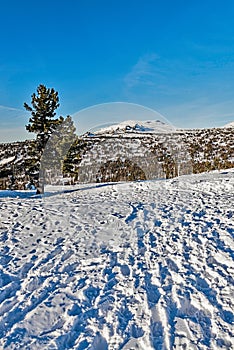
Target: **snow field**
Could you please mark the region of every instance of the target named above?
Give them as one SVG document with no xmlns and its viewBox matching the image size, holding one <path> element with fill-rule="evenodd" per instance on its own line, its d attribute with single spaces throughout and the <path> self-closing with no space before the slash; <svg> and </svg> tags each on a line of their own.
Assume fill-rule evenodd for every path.
<svg viewBox="0 0 234 350">
<path fill-rule="evenodd" d="M 52 195 L 44 198 L 1 198 L 0 245 L 0 346 L 4 349 L 77 349 L 113 350 L 120 349 L 231 349 L 234 345 L 233 339 L 234 327 L 233 302 L 233 248 L 234 224 L 233 220 L 234 186 L 233 172 L 229 171 L 183 177 L 165 181 L 151 181 L 83 187 L 77 191 Z"/>
</svg>

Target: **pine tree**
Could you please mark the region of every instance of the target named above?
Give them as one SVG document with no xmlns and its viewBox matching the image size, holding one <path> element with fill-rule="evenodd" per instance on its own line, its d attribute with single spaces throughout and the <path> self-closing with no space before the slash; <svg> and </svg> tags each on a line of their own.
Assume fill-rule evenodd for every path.
<svg viewBox="0 0 234 350">
<path fill-rule="evenodd" d="M 52 88 L 46 88 L 46 86 L 41 84 L 37 89 L 37 96 L 34 92 L 31 97 L 31 107 L 26 103 L 24 103 L 24 107 L 27 111 L 31 112 L 31 117 L 29 120 L 29 124 L 25 126 L 27 131 L 36 133 L 42 150 L 44 149 L 45 145 L 48 140 L 50 136 L 57 126 L 63 122 L 64 118 L 60 117 L 55 119 L 56 112 L 55 111 L 59 106 L 59 100 L 58 93 Z"/>
<path fill-rule="evenodd" d="M 53 181 L 57 181 L 56 178 L 58 176 L 62 176 L 63 172 L 68 173 L 72 166 L 69 164 L 71 160 L 68 158 L 69 151 L 73 144 L 77 142 L 76 128 L 72 119 L 71 116 L 67 116 L 64 120 L 62 124 L 57 127 L 48 141 L 45 148 L 41 162 L 41 169 L 44 169 L 45 174 L 49 172 L 51 179 L 46 179 L 50 181 L 53 179 Z"/>
<path fill-rule="evenodd" d="M 77 136 L 75 132 L 76 132 L 76 128 L 72 119 L 71 116 L 67 116 L 62 125 L 63 125 L 63 137 L 61 141 L 60 146 L 63 156 L 65 152 L 66 156 L 63 158 L 62 165 L 62 170 L 65 176 L 66 175 L 71 174 L 74 168 L 73 161 L 75 157 L 75 155 L 73 151 L 74 146 L 78 144 L 79 141 Z"/>
</svg>

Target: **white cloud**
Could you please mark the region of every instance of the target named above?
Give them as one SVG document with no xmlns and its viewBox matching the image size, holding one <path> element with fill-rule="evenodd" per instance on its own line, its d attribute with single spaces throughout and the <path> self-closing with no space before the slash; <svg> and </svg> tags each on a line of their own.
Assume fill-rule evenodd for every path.
<svg viewBox="0 0 234 350">
<path fill-rule="evenodd" d="M 0 105 L 0 127 L 1 129 L 4 127 L 12 125 L 14 126 L 18 125 L 17 126 L 23 125 L 27 122 L 29 114 L 25 111 L 17 108 Z"/>
<path fill-rule="evenodd" d="M 159 56 L 155 54 L 148 54 L 141 57 L 140 57 L 136 64 L 132 67 L 131 71 L 124 77 L 124 81 L 126 89 L 128 90 L 133 88 L 139 85 L 147 85 L 149 86 L 154 85 L 154 79 L 156 75 L 156 72 L 155 63 L 159 58 Z"/>
<path fill-rule="evenodd" d="M 207 99 L 201 98 L 190 101 L 187 101 L 183 103 L 179 104 L 173 104 L 164 108 L 160 109 L 160 112 L 167 116 L 170 119 L 179 127 L 189 128 L 216 127 L 223 126 L 229 122 L 234 121 L 234 101 L 232 100 L 225 101 L 213 103 Z"/>
<path fill-rule="evenodd" d="M 12 107 L 1 105 L 0 106 L 0 110 L 7 111 L 21 111 L 22 113 L 23 110 Z"/>
<path fill-rule="evenodd" d="M 31 139 L 35 138 L 35 135 L 31 133 L 28 133 L 23 126 L 21 127 L 15 127 L 17 128 L 12 127 L 8 128 L 6 127 L 2 128 L 1 126 L 0 131 L 0 143 L 6 143 L 19 141 L 23 141 L 27 139 Z"/>
<path fill-rule="evenodd" d="M 25 129 L 25 124 L 27 124 L 28 120 L 28 113 L 24 110 L 12 107 L 1 105 L 0 106 L 0 142 L 2 143 L 7 142 L 11 142 L 15 141 L 22 140 L 33 137 L 33 135 L 29 135 L 29 134 Z"/>
</svg>

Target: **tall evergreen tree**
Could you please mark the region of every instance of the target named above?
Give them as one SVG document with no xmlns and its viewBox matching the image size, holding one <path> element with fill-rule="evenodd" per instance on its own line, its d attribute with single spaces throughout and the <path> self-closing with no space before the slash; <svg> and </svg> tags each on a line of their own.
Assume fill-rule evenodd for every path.
<svg viewBox="0 0 234 350">
<path fill-rule="evenodd" d="M 32 107 L 25 103 L 24 104 L 24 108 L 31 113 L 31 117 L 29 120 L 29 124 L 25 127 L 29 132 L 33 132 L 37 134 L 37 139 L 39 140 L 41 148 L 44 149 L 45 145 L 49 138 L 51 134 L 55 129 L 58 125 L 62 123 L 64 119 L 63 117 L 55 118 L 56 114 L 56 110 L 59 106 L 59 100 L 58 93 L 52 88 L 48 88 L 44 85 L 40 84 L 37 89 L 37 94 L 33 93 L 31 97 L 31 103 Z"/>
<path fill-rule="evenodd" d="M 71 146 L 78 141 L 76 133 L 75 134 L 76 128 L 72 119 L 71 116 L 68 115 L 64 120 L 62 124 L 57 127 L 53 134 L 48 141 L 45 149 L 43 153 L 42 162 L 42 166 L 47 172 L 48 170 L 54 174 L 54 181 L 57 173 L 58 174 L 62 175 L 63 171 L 67 174 L 72 167 L 68 161 L 72 161 L 69 156 Z"/>
</svg>

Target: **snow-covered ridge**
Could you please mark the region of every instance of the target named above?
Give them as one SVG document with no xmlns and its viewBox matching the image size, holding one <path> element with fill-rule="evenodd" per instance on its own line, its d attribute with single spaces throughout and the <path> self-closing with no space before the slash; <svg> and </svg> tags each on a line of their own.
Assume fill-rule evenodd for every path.
<svg viewBox="0 0 234 350">
<path fill-rule="evenodd" d="M 230 128 L 234 127 L 234 121 L 229 123 L 225 125 L 224 124 L 224 128 Z"/>
<path fill-rule="evenodd" d="M 111 125 L 107 127 L 102 128 L 96 131 L 95 132 L 96 135 L 106 134 L 118 132 L 135 133 L 167 133 L 176 132 L 176 129 L 171 125 L 159 120 L 153 121 L 155 120 L 141 121 L 132 120 L 128 120 L 117 124 Z"/>
<path fill-rule="evenodd" d="M 5 158 L 0 160 L 0 166 L 6 165 L 6 164 L 10 163 L 15 160 L 15 156 L 10 156 L 12 157 Z"/>
<path fill-rule="evenodd" d="M 104 182 L 113 181 L 125 181 L 122 174 L 129 179 L 152 179 L 156 176 L 163 177 L 176 176 L 179 170 L 180 175 L 191 171 L 195 173 L 219 169 L 230 168 L 234 167 L 234 128 L 220 128 L 192 130 L 180 130 L 160 121 L 147 121 L 143 122 L 131 120 L 120 124 L 103 128 L 96 133 L 83 135 L 72 151 L 69 168 L 73 171 L 64 176 L 72 177 L 71 183 L 80 182 L 99 181 Z M 0 144 L 0 189 L 6 189 L 13 171 L 16 178 L 16 184 L 15 189 L 24 189 L 30 177 L 38 179 L 40 163 L 40 155 L 36 150 L 36 141 L 27 141 L 9 144 Z M 112 180 L 112 175 L 116 173 L 115 169 L 118 164 L 120 170 L 116 174 L 116 180 Z M 154 172 L 154 163 L 158 170 Z M 15 160 L 8 162 L 14 156 Z M 127 157 L 131 162 L 126 163 Z M 152 163 L 152 154 L 154 159 Z"/>
</svg>

